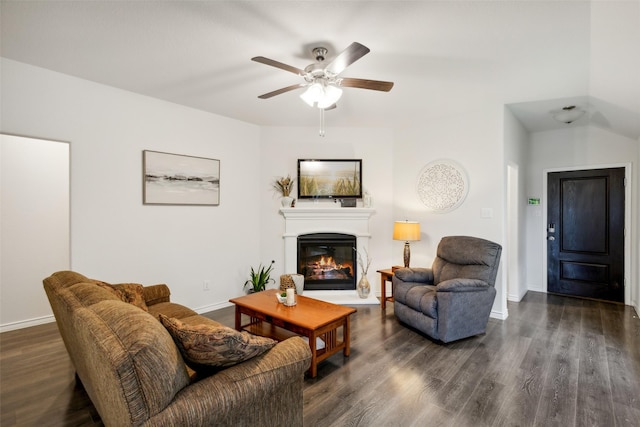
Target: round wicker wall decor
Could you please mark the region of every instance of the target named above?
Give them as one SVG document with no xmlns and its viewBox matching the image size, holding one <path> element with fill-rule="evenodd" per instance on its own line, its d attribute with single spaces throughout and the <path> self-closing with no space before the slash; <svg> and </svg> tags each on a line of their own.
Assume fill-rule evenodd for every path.
<svg viewBox="0 0 640 427">
<path fill-rule="evenodd" d="M 424 167 L 418 176 L 417 183 L 417 192 L 420 199 L 425 206 L 431 211 L 437 213 L 443 213 L 452 211 L 462 204 L 468 192 L 468 179 L 465 170 L 457 162 L 447 159 L 439 159 L 428 164 Z"/>
</svg>

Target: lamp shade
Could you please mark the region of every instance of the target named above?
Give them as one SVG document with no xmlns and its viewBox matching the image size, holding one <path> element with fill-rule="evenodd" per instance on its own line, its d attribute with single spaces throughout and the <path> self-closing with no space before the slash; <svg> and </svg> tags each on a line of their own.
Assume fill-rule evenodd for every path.
<svg viewBox="0 0 640 427">
<path fill-rule="evenodd" d="M 410 241 L 420 241 L 420 223 L 413 221 L 397 221 L 394 223 L 393 240 Z"/>
</svg>

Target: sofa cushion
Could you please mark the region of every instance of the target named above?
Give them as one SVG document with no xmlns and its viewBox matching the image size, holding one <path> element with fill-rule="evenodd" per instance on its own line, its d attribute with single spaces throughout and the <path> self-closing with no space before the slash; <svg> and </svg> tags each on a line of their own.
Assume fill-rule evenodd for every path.
<svg viewBox="0 0 640 427">
<path fill-rule="evenodd" d="M 67 289 L 71 294 L 75 296 L 82 305 L 87 307 L 104 300 L 113 300 L 122 301 L 122 298 L 119 292 L 112 289 L 101 286 L 96 286 L 96 283 L 89 282 L 87 283 L 77 283 L 70 286 Z"/>
<path fill-rule="evenodd" d="M 501 245 L 487 240 L 466 236 L 450 236 L 442 238 L 438 246 L 436 258 L 433 263 L 434 283 L 437 284 L 443 281 L 458 278 L 467 278 L 481 280 L 494 287 L 501 251 Z"/>
<path fill-rule="evenodd" d="M 431 286 L 416 286 L 408 290 L 405 301 L 405 305 L 430 317 L 435 319 L 438 315 L 437 310 L 437 301 L 435 289 Z"/>
<path fill-rule="evenodd" d="M 163 302 L 152 305 L 148 306 L 149 312 L 158 318 L 159 314 L 162 314 L 168 317 L 173 318 L 181 319 L 198 315 L 194 310 L 179 304 L 170 302 Z"/>
<path fill-rule="evenodd" d="M 128 421 L 116 425 L 140 425 L 145 420 L 163 410 L 173 399 L 178 392 L 189 384 L 190 380 L 183 359 L 172 338 L 165 329 L 154 317 L 130 304 L 119 301 L 106 300 L 95 304 L 85 310 L 75 311 L 73 316 L 76 322 L 83 325 L 74 332 L 75 339 L 73 351 L 78 352 L 79 360 L 78 372 L 89 394 L 94 402 L 101 402 L 99 409 L 101 414 L 111 413 L 116 418 L 125 417 Z M 126 414 L 113 414 L 122 410 L 122 398 L 126 404 Z"/>
<path fill-rule="evenodd" d="M 260 355 L 275 346 L 277 341 L 265 337 L 255 336 L 246 332 L 240 332 L 225 326 L 206 324 L 192 325 L 184 323 L 178 319 L 159 314 L 160 320 L 170 333 L 186 362 L 196 371 L 214 371 L 234 365 Z"/>
</svg>

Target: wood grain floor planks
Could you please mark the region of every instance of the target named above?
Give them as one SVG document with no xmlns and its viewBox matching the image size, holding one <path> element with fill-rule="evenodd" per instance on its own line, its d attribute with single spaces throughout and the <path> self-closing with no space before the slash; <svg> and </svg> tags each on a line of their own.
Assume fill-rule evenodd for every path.
<svg viewBox="0 0 640 427">
<path fill-rule="evenodd" d="M 520 303 L 508 303 L 509 317 L 504 321 L 490 319 L 486 334 L 448 344 L 440 344 L 399 323 L 393 315 L 393 303 L 384 312 L 377 306 L 356 306 L 358 312 L 352 316 L 352 349 L 350 358 L 338 353 L 319 365 L 317 378 L 304 380 L 304 425 L 313 427 L 354 426 L 442 426 L 446 427 L 483 426 L 640 426 L 640 320 L 632 307 L 530 292 Z M 82 387 L 76 383 L 72 366 L 54 323 L 0 334 L 0 402 L 2 426 L 101 426 L 100 418 Z M 229 326 L 234 324 L 233 307 L 205 314 Z"/>
</svg>

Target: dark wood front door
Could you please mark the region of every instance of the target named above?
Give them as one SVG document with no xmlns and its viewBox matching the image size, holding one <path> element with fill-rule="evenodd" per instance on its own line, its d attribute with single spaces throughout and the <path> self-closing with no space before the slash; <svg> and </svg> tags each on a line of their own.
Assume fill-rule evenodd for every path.
<svg viewBox="0 0 640 427">
<path fill-rule="evenodd" d="M 551 173 L 548 174 L 548 216 L 547 220 L 548 292 L 574 296 L 620 302 L 624 302 L 624 187 L 625 168 L 612 168 Z"/>
</svg>

